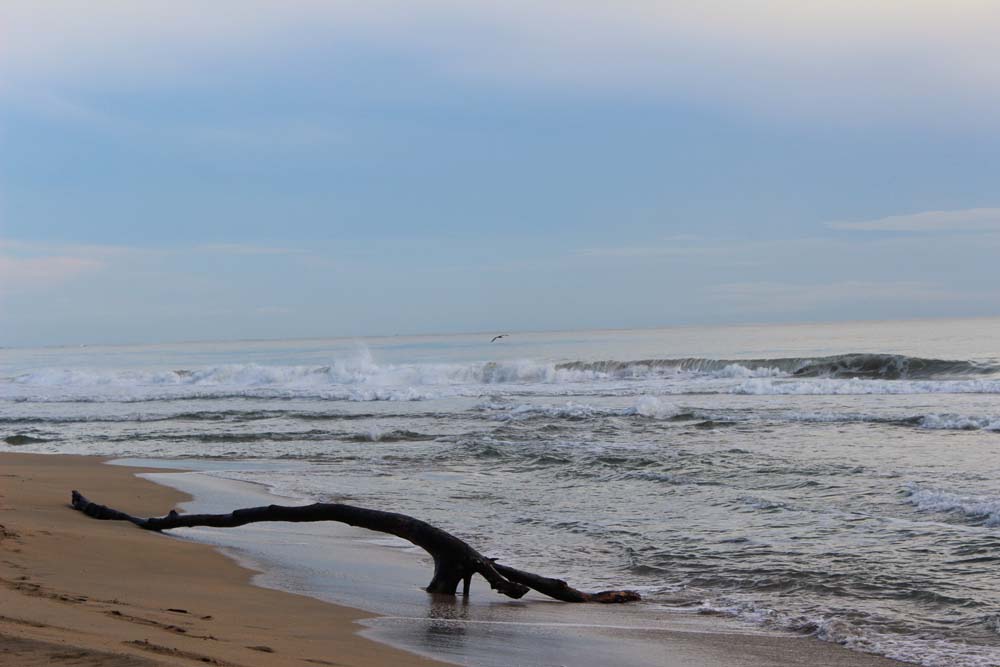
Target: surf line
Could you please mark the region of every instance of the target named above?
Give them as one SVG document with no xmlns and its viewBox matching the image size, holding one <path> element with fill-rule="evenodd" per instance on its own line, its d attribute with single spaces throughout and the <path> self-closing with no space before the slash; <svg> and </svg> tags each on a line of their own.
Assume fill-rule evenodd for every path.
<svg viewBox="0 0 1000 667">
<path fill-rule="evenodd" d="M 445 618 L 423 617 L 389 616 L 379 616 L 374 618 L 363 620 L 364 624 L 376 625 L 381 621 L 414 621 L 440 623 L 500 625 L 545 627 L 588 628 L 659 632 L 679 632 L 674 630 L 663 627 L 622 625 L 594 624 L 546 622 L 527 622 Z"/>
</svg>

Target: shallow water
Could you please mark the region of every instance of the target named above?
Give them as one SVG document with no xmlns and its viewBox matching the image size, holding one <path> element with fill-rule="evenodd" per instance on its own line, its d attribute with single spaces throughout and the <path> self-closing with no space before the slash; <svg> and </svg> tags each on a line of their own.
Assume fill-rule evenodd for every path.
<svg viewBox="0 0 1000 667">
<path fill-rule="evenodd" d="M 490 345 L 490 335 L 319 341 L 285 341 L 0 351 L 0 433 L 5 449 L 218 461 L 212 475 L 266 484 L 280 494 L 309 499 L 337 500 L 412 513 L 464 536 L 489 554 L 521 567 L 563 575 L 581 587 L 635 586 L 662 609 L 684 608 L 810 635 L 930 666 L 1000 665 L 1000 589 L 995 572 L 1000 548 L 1000 319 L 516 334 Z"/>
<path fill-rule="evenodd" d="M 495 595 L 481 579 L 474 579 L 470 599 L 428 595 L 422 589 L 432 571 L 431 559 L 421 550 L 397 538 L 337 524 L 284 524 L 262 523 L 231 530 L 202 528 L 173 530 L 170 534 L 215 545 L 260 574 L 254 579 L 258 585 L 306 594 L 380 615 L 363 621 L 366 636 L 425 655 L 475 667 L 546 666 L 602 667 L 610 663 L 627 667 L 659 667 L 668 653 L 675 659 L 691 652 L 697 664 L 732 665 L 734 657 L 727 644 L 704 640 L 706 634 L 738 631 L 742 639 L 770 634 L 752 626 L 721 623 L 717 619 L 685 613 L 654 611 L 644 606 L 566 605 L 532 593 L 517 601 Z M 195 496 L 183 509 L 190 512 L 223 512 L 232 508 L 293 501 L 266 493 L 262 487 L 206 475 L 228 469 L 226 461 L 183 461 L 195 471 L 154 473 L 141 475 Z M 118 459 L 115 464 L 176 468 L 176 462 L 141 459 Z M 747 664 L 761 665 L 759 658 L 749 660 Z"/>
</svg>

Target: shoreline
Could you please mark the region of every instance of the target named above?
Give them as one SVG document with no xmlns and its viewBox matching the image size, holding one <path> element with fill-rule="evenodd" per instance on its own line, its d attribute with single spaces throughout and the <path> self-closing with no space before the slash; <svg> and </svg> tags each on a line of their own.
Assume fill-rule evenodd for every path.
<svg viewBox="0 0 1000 667">
<path fill-rule="evenodd" d="M 92 521 L 67 507 L 65 499 L 74 487 L 98 501 L 141 515 L 161 515 L 181 502 L 204 507 L 201 490 L 188 494 L 167 480 L 180 470 L 105 463 L 109 458 L 1 453 L 0 524 L 5 527 L 0 540 L 0 601 L 18 614 L 0 617 L 0 664 L 51 664 L 54 647 L 86 653 L 93 665 L 185 664 L 206 658 L 225 665 L 339 664 L 344 665 L 434 665 L 440 658 L 486 665 L 537 665 L 594 663 L 651 664 L 681 667 L 822 665 L 848 667 L 898 667 L 901 663 L 810 638 L 739 631 L 717 619 L 688 615 L 650 614 L 648 609 L 550 603 L 539 599 L 512 603 L 497 602 L 485 587 L 474 588 L 471 602 L 431 603 L 415 582 L 427 576 L 413 554 L 378 554 L 369 539 L 341 532 L 335 556 L 318 556 L 335 574 L 329 590 L 316 590 L 313 583 L 278 579 L 266 568 L 246 567 L 260 559 L 242 557 L 231 545 L 206 543 L 202 536 L 166 537 L 117 522 Z M 380 580 L 393 573 L 402 578 L 393 585 Z M 13 650 L 17 663 L 3 662 Z"/>
<path fill-rule="evenodd" d="M 359 621 L 371 616 L 362 611 L 251 584 L 255 573 L 208 545 L 140 530 L 126 523 L 93 521 L 68 507 L 68 493 L 75 487 L 101 501 L 140 515 L 160 515 L 189 498 L 185 493 L 135 476 L 160 470 L 106 465 L 103 457 L 1 453 L 0 464 L 0 664 L 26 667 L 59 664 L 135 667 L 200 663 L 224 666 L 347 665 L 366 667 L 389 664 L 422 667 L 444 664 L 361 637 Z"/>
</svg>

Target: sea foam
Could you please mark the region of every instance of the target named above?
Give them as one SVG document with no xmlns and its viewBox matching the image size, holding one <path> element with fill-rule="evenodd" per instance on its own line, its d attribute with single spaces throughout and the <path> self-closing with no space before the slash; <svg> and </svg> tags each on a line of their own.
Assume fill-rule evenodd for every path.
<svg viewBox="0 0 1000 667">
<path fill-rule="evenodd" d="M 916 507 L 919 511 L 931 513 L 950 513 L 968 522 L 989 527 L 1000 527 L 1000 496 L 965 495 L 936 488 L 922 487 L 916 484 L 909 484 L 903 489 L 907 496 L 906 501 Z"/>
<path fill-rule="evenodd" d="M 68 401 L 133 401 L 196 398 L 310 398 L 351 401 L 407 401 L 520 392 L 577 395 L 587 394 L 628 396 L 686 394 L 811 395 L 958 393 L 1000 394 L 996 367 L 975 362 L 935 360 L 886 355 L 842 355 L 812 359 L 786 358 L 738 360 L 690 358 L 625 361 L 585 361 L 555 362 L 524 359 L 454 363 L 377 363 L 366 350 L 324 365 L 227 364 L 195 368 L 146 370 L 90 368 L 42 368 L 0 379 L 0 400 L 49 402 Z"/>
</svg>

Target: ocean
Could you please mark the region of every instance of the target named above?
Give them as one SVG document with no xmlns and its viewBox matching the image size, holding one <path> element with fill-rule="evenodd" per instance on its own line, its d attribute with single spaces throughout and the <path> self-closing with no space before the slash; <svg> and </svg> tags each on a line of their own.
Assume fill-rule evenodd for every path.
<svg viewBox="0 0 1000 667">
<path fill-rule="evenodd" d="M 0 451 L 105 455 L 194 469 L 204 478 L 255 483 L 276 495 L 307 501 L 334 501 L 408 513 L 441 526 L 507 564 L 565 578 L 580 589 L 633 588 L 645 595 L 627 614 L 652 621 L 666 615 L 708 616 L 766 632 L 800 634 L 931 667 L 980 667 L 1000 662 L 1000 319 L 974 319 L 518 333 L 490 343 L 493 334 L 42 348 L 0 350 Z M 274 579 L 306 593 L 325 576 L 316 554 L 305 564 L 264 554 Z M 371 539 L 365 548 L 403 551 L 403 558 L 420 558 L 388 540 Z M 306 552 L 313 533 L 296 533 Z"/>
</svg>

